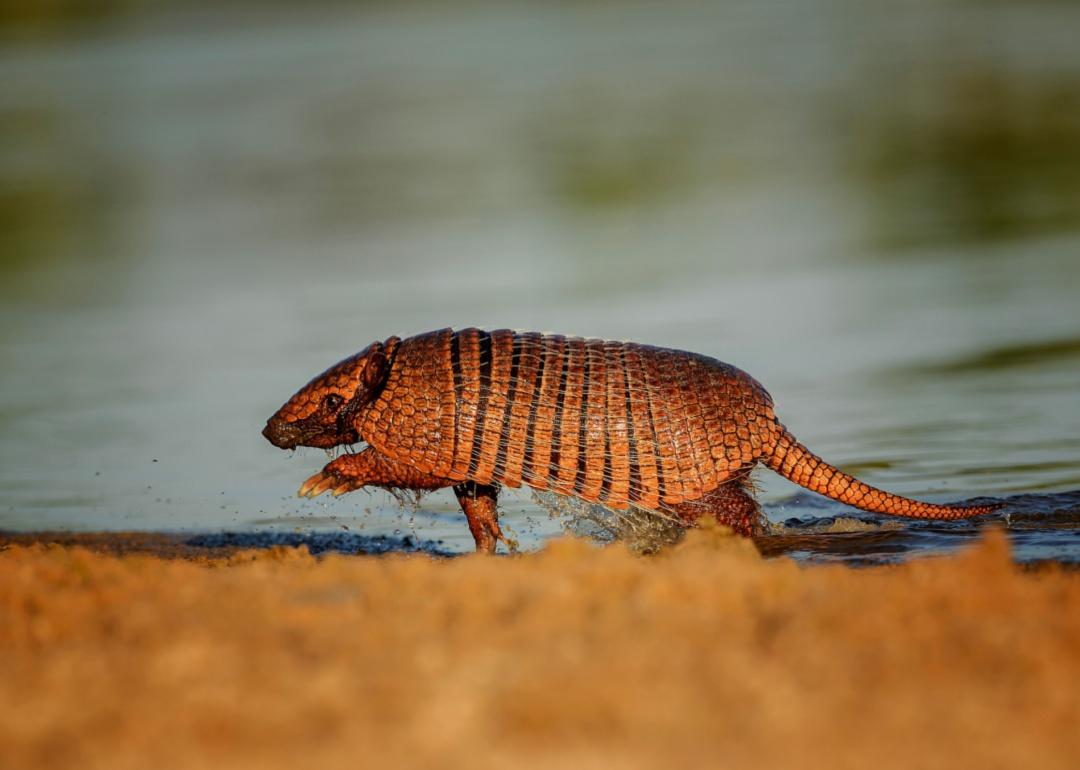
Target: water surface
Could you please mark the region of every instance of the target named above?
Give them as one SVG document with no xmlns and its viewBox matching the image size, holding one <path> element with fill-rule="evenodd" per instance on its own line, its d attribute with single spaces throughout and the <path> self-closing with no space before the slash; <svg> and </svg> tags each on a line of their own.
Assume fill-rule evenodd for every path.
<svg viewBox="0 0 1080 770">
<path fill-rule="evenodd" d="M 381 492 L 310 502 L 293 497 L 300 482 L 326 461 L 317 449 L 282 454 L 258 435 L 264 419 L 313 374 L 374 340 L 452 325 L 536 329 L 640 341 L 698 351 L 741 366 L 767 385 L 787 426 L 816 452 L 873 485 L 935 502 L 988 497 L 1009 504 L 989 520 L 1009 527 L 1020 559 L 1080 559 L 1080 57 L 1072 31 L 1080 27 L 1080 9 L 1064 3 L 925 3 L 896 14 L 854 2 L 689 4 L 463 5 L 450 13 L 435 5 L 310 6 L 303 14 L 251 5 L 222 17 L 197 4 L 138 5 L 78 23 L 15 26 L 0 49 L 0 459 L 0 529 L 345 531 L 434 542 L 451 552 L 472 546 L 463 519 L 448 494 L 431 495 L 414 511 Z M 867 530 L 842 532 L 854 513 L 761 470 L 758 480 L 771 521 L 788 528 L 765 549 L 810 558 L 862 562 L 950 550 L 986 523 L 914 524 L 858 514 Z M 504 497 L 505 520 L 526 548 L 561 530 L 527 493 Z"/>
</svg>

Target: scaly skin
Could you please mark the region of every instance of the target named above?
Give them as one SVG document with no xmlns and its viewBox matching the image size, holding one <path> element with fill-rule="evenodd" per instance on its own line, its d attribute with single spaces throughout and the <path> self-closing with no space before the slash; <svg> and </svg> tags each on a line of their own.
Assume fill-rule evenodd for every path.
<svg viewBox="0 0 1080 770">
<path fill-rule="evenodd" d="M 760 532 L 762 517 L 743 479 L 758 462 L 806 488 L 863 510 L 915 518 L 956 519 L 990 512 L 998 506 L 947 506 L 918 502 L 870 487 L 829 465 L 798 443 L 776 418 L 771 397 L 759 383 L 737 368 L 698 354 L 628 343 L 514 332 L 446 329 L 402 340 L 392 336 L 335 365 L 299 391 L 268 422 L 263 434 L 278 447 L 349 445 L 364 440 L 370 445 L 362 453 L 340 457 L 302 485 L 301 494 L 313 496 L 329 490 L 336 496 L 366 485 L 422 490 L 454 486 L 479 551 L 490 552 L 504 539 L 498 527 L 496 503 L 499 486 L 529 486 L 620 509 L 632 506 L 673 514 L 690 524 L 706 512 L 745 536 Z"/>
</svg>

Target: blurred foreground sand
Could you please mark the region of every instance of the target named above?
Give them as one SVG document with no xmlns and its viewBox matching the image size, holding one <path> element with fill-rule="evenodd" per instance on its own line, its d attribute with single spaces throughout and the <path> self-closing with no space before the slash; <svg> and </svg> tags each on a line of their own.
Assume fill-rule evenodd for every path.
<svg viewBox="0 0 1080 770">
<path fill-rule="evenodd" d="M 993 531 L 976 549 L 958 556 L 884 568 L 800 567 L 785 559 L 763 561 L 750 543 L 699 530 L 672 551 L 649 559 L 572 540 L 557 540 L 541 553 L 512 558 L 310 557 L 304 549 L 210 553 L 158 545 L 118 555 L 76 546 L 6 543 L 0 557 L 0 767 L 172 768 L 177 767 L 762 767 L 1077 767 L 1080 763 L 1080 573 L 1051 568 L 1027 573 L 1010 564 L 1005 537 Z"/>
</svg>

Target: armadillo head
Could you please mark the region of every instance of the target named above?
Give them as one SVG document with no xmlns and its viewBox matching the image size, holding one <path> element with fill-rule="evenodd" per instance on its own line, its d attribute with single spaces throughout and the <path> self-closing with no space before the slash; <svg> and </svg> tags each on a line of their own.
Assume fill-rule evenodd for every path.
<svg viewBox="0 0 1080 770">
<path fill-rule="evenodd" d="M 355 425 L 357 414 L 378 396 L 389 374 L 392 354 L 399 340 L 394 336 L 384 342 L 374 342 L 362 351 L 340 362 L 313 379 L 288 400 L 267 422 L 262 434 L 275 446 L 285 449 L 292 449 L 298 446 L 325 448 L 356 443 L 362 439 Z"/>
</svg>

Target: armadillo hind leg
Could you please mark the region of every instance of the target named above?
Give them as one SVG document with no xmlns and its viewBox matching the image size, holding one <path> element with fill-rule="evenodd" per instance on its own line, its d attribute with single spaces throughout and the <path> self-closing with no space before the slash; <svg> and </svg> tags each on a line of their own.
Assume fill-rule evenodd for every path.
<svg viewBox="0 0 1080 770">
<path fill-rule="evenodd" d="M 498 486 L 479 484 L 470 481 L 455 486 L 454 491 L 468 522 L 469 528 L 474 538 L 476 551 L 482 553 L 494 553 L 499 541 L 503 542 L 513 551 L 515 545 L 503 535 L 499 527 L 497 506 Z"/>
<path fill-rule="evenodd" d="M 750 482 L 744 477 L 724 483 L 701 498 L 671 506 L 670 511 L 688 524 L 693 525 L 703 516 L 712 516 L 718 523 L 730 527 L 736 534 L 747 537 L 759 534 L 764 530 L 764 517 L 750 490 Z"/>
</svg>

